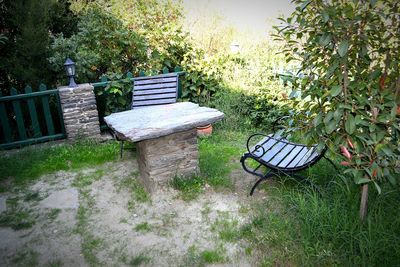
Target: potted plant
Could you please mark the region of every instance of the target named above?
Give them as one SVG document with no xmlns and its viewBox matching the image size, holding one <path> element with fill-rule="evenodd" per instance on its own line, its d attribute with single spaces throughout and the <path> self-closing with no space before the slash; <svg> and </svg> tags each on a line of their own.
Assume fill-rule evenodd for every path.
<svg viewBox="0 0 400 267">
<path fill-rule="evenodd" d="M 207 124 L 209 125 L 201 126 L 196 127 L 197 131 L 197 135 L 200 136 L 210 136 L 212 133 L 212 124 Z"/>
</svg>

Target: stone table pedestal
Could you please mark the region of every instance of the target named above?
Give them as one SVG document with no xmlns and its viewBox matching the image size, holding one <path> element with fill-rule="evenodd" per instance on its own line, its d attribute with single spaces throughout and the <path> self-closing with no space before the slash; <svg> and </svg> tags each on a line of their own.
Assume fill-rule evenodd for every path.
<svg viewBox="0 0 400 267">
<path fill-rule="evenodd" d="M 154 139 L 144 140 L 137 143 L 138 159 L 139 168 L 141 176 L 142 183 L 149 192 L 156 190 L 160 186 L 168 184 L 172 177 L 186 177 L 195 175 L 199 173 L 197 134 L 196 129 L 192 129 L 187 131 L 172 134 Z"/>
<path fill-rule="evenodd" d="M 148 191 L 152 192 L 161 185 L 166 184 L 175 176 L 189 177 L 195 175 L 199 172 L 197 138 L 196 127 L 207 125 L 222 119 L 225 114 L 215 109 L 204 107 L 200 107 L 196 104 L 188 102 L 181 102 L 179 103 L 139 108 L 128 111 L 111 114 L 105 118 L 107 125 L 113 130 L 120 140 L 125 140 L 133 142 L 137 142 L 138 154 L 138 160 L 141 180 Z"/>
</svg>

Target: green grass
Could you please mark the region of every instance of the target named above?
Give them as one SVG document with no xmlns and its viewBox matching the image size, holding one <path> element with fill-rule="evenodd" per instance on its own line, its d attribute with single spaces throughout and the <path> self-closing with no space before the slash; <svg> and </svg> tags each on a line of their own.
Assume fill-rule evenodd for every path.
<svg viewBox="0 0 400 267">
<path fill-rule="evenodd" d="M 141 265 L 149 263 L 151 260 L 151 258 L 143 253 L 133 257 L 132 258 L 127 265 L 132 266 L 141 266 Z"/>
<path fill-rule="evenodd" d="M 0 226 L 5 227 L 10 227 L 14 230 L 18 230 L 31 228 L 36 222 L 36 218 L 30 210 L 24 209 L 19 209 L 17 210 L 8 210 L 0 215 Z"/>
<path fill-rule="evenodd" d="M 0 214 L 0 226 L 6 227 L 10 227 L 14 230 L 28 229 L 32 227 L 36 223 L 37 215 L 33 211 L 33 210 L 28 208 L 21 205 L 21 201 L 32 201 L 38 199 L 36 194 L 32 194 L 32 192 L 28 192 L 25 196 L 21 197 L 11 197 L 7 199 L 7 210 Z M 32 195 L 35 195 L 35 197 L 31 198 Z"/>
<path fill-rule="evenodd" d="M 138 172 L 133 172 L 128 176 L 123 178 L 120 183 L 119 185 L 119 189 L 124 188 L 124 189 L 128 189 L 131 194 L 131 198 L 128 202 L 128 209 L 133 211 L 137 202 L 142 203 L 147 203 L 151 202 L 151 198 L 150 194 L 146 191 L 142 184 L 139 183 L 138 178 Z"/>
<path fill-rule="evenodd" d="M 238 221 L 235 219 L 231 218 L 227 212 L 218 212 L 218 217 L 215 222 L 211 225 L 211 230 L 218 233 L 219 238 L 224 241 L 229 242 L 234 242 L 238 240 L 240 236 L 240 229 L 238 225 Z"/>
<path fill-rule="evenodd" d="M 213 264 L 224 263 L 227 261 L 226 252 L 224 248 L 222 247 L 218 247 L 214 249 L 208 249 L 200 251 L 199 250 L 195 245 L 192 245 L 188 250 L 184 258 L 184 266 L 199 266 L 197 267 L 205 266 L 209 264 Z"/>
<path fill-rule="evenodd" d="M 237 133 L 229 131 L 219 131 L 209 138 L 201 140 L 199 146 L 200 157 L 199 160 L 201 175 L 206 181 L 210 185 L 216 188 L 232 188 L 232 183 L 229 177 L 229 175 L 233 168 L 238 168 L 237 163 L 233 161 L 239 158 L 244 146 L 237 141 L 241 139 L 241 135 Z"/>
<path fill-rule="evenodd" d="M 200 253 L 201 260 L 202 259 L 205 263 L 209 264 L 218 263 L 222 263 L 225 261 L 225 257 L 221 251 L 217 250 L 205 250 Z"/>
<path fill-rule="evenodd" d="M 55 208 L 53 209 L 52 209 L 48 212 L 47 217 L 50 222 L 53 222 L 58 216 L 61 212 L 61 209 Z"/>
<path fill-rule="evenodd" d="M 183 200 L 188 201 L 195 199 L 204 191 L 204 187 L 206 182 L 203 178 L 196 176 L 194 176 L 190 178 L 178 177 L 174 177 L 171 182 L 171 185 L 176 189 L 180 191 L 180 196 Z"/>
<path fill-rule="evenodd" d="M 337 177 L 333 176 L 334 172 L 326 163 L 322 162 L 305 173 L 315 180 L 321 188 L 324 197 L 319 197 L 315 192 L 290 181 L 283 182 L 275 187 L 266 187 L 267 191 L 270 196 L 267 200 L 262 201 L 255 206 L 253 216 L 250 222 L 242 227 L 241 236 L 249 242 L 251 248 L 263 252 L 268 248 L 268 253 L 259 259 L 261 265 L 269 266 L 274 265 L 317 266 L 396 266 L 400 261 L 400 219 L 398 205 L 400 198 L 400 192 L 387 188 L 382 195 L 378 196 L 374 190 L 370 190 L 369 203 L 369 213 L 365 222 L 361 223 L 358 216 L 360 192 L 359 188 L 350 181 L 343 182 Z"/>
<path fill-rule="evenodd" d="M 92 141 L 82 141 L 75 144 L 48 145 L 27 147 L 15 153 L 8 155 L 4 152 L 0 157 L 0 191 L 8 191 L 15 184 L 20 185 L 36 179 L 42 175 L 62 170 L 70 170 L 102 164 L 106 162 L 118 159 L 118 146 L 117 142 L 100 143 Z"/>
<path fill-rule="evenodd" d="M 38 258 L 38 253 L 34 251 L 30 250 L 23 250 L 19 251 L 18 251 L 12 260 L 13 265 L 18 266 L 38 266 L 39 263 Z"/>
<path fill-rule="evenodd" d="M 100 169 L 99 169 L 89 174 L 79 174 L 75 179 L 72 184 L 72 186 L 80 188 L 91 185 L 92 183 L 101 179 L 101 178 L 104 174 L 104 170 Z"/>
<path fill-rule="evenodd" d="M 101 263 L 97 257 L 96 253 L 102 245 L 103 243 L 102 239 L 93 235 L 90 231 L 89 226 L 89 218 L 92 211 L 93 213 L 93 206 L 94 202 L 93 198 L 88 191 L 84 191 L 80 188 L 80 204 L 76 216 L 77 222 L 75 227 L 74 232 L 81 236 L 81 250 L 84 257 L 87 263 L 91 266 L 99 266 Z"/>
<path fill-rule="evenodd" d="M 211 186 L 215 189 L 233 189 L 233 185 L 229 175 L 232 169 L 240 167 L 235 164 L 234 160 L 239 158 L 243 148 L 242 144 L 238 144 L 238 139 L 243 139 L 243 134 L 230 131 L 220 130 L 215 131 L 210 137 L 199 139 L 199 163 L 201 172 L 199 176 L 194 176 L 189 178 L 175 177 L 171 183 L 174 188 L 181 191 L 181 197 L 185 200 L 192 200 L 197 198 L 204 190 L 206 184 Z"/>
<path fill-rule="evenodd" d="M 139 232 L 150 232 L 152 228 L 152 227 L 148 222 L 144 222 L 142 223 L 141 223 L 135 226 L 135 230 Z"/>
</svg>

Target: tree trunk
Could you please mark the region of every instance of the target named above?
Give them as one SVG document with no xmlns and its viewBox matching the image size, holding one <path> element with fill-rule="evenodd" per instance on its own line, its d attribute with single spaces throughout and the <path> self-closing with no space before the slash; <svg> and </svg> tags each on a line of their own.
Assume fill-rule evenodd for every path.
<svg viewBox="0 0 400 267">
<path fill-rule="evenodd" d="M 363 221 L 364 221 L 365 218 L 367 213 L 367 209 L 368 193 L 368 184 L 363 184 L 365 185 L 362 185 L 361 197 L 360 210 L 360 220 Z"/>
</svg>

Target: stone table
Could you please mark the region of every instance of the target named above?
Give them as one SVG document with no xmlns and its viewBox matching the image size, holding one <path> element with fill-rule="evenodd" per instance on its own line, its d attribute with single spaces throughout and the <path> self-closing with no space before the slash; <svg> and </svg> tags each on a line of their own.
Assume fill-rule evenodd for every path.
<svg viewBox="0 0 400 267">
<path fill-rule="evenodd" d="M 166 184 L 175 176 L 189 176 L 197 174 L 199 170 L 198 157 L 197 132 L 196 127 L 213 123 L 220 120 L 224 117 L 223 113 L 215 109 L 200 106 L 190 102 L 181 102 L 172 104 L 145 107 L 112 114 L 105 117 L 105 121 L 110 128 L 115 132 L 119 139 L 133 142 L 137 142 L 138 160 L 140 175 L 141 180 L 148 191 L 152 192 L 160 185 Z"/>
</svg>

